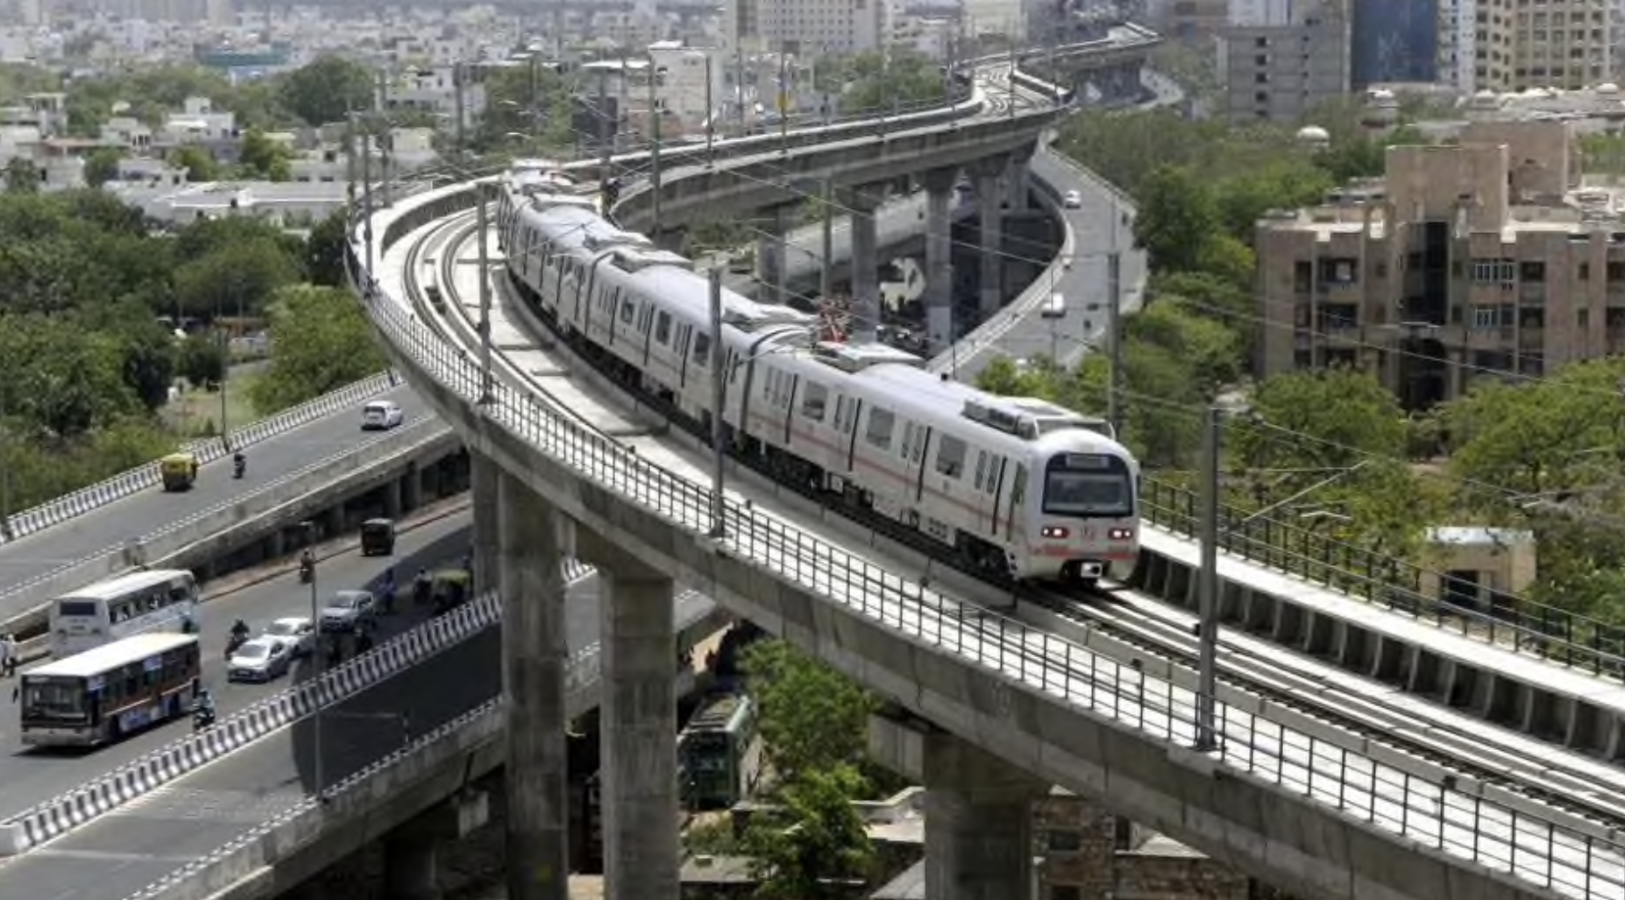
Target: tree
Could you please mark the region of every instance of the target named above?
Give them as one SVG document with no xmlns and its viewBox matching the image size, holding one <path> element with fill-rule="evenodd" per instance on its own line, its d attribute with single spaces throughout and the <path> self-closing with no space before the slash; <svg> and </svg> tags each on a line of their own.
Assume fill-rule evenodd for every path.
<svg viewBox="0 0 1625 900">
<path fill-rule="evenodd" d="M 930 58 L 911 50 L 899 48 L 886 51 L 866 52 L 820 64 L 815 84 L 823 91 L 840 95 L 842 112 L 857 113 L 862 111 L 918 108 L 927 104 L 945 102 L 947 97 L 947 81 L 938 64 Z"/>
<path fill-rule="evenodd" d="M 278 86 L 278 98 L 288 110 L 309 125 L 318 126 L 343 121 L 351 110 L 366 110 L 372 107 L 376 80 L 371 71 L 363 64 L 332 55 L 325 55 L 284 76 Z"/>
<path fill-rule="evenodd" d="M 842 764 L 856 764 L 862 757 L 867 739 L 868 718 L 874 706 L 873 698 L 848 678 L 795 649 L 782 640 L 756 642 L 746 651 L 743 664 L 750 692 L 760 705 L 760 729 L 769 761 L 782 778 L 794 778 L 804 773 L 827 770 Z"/>
<path fill-rule="evenodd" d="M 307 237 L 307 250 L 306 267 L 311 281 L 315 284 L 332 287 L 344 287 L 348 281 L 345 264 L 348 218 L 348 209 L 342 208 L 335 211 L 316 225 Z"/>
<path fill-rule="evenodd" d="M 100 188 L 117 177 L 119 164 L 123 156 L 116 150 L 111 148 L 100 148 L 89 155 L 86 159 L 83 173 L 87 185 L 91 188 Z"/>
<path fill-rule="evenodd" d="M 279 245 L 256 241 L 226 247 L 181 265 L 174 272 L 174 292 L 176 309 L 189 316 L 212 317 L 218 314 L 235 315 L 240 311 L 253 316 L 263 311 L 277 291 L 299 281 L 302 274 L 297 260 L 284 253 Z"/>
<path fill-rule="evenodd" d="M 252 176 L 274 181 L 286 181 L 289 176 L 289 151 L 283 145 L 271 140 L 264 132 L 257 129 L 250 129 L 244 136 L 239 154 L 240 163 Z"/>
<path fill-rule="evenodd" d="M 251 386 L 251 396 L 257 410 L 267 415 L 320 395 L 384 369 L 384 361 L 362 309 L 347 291 L 326 287 L 299 285 L 281 289 L 270 307 L 270 338 L 274 349 L 268 371 Z"/>
<path fill-rule="evenodd" d="M 107 333 L 87 333 L 68 320 L 35 314 L 0 318 L 0 378 L 10 389 L 10 411 L 32 424 L 38 439 L 69 440 L 141 409 L 139 401 L 124 379 L 124 358 L 118 345 Z"/>
<path fill-rule="evenodd" d="M 867 878 L 875 854 L 863 820 L 849 801 L 863 792 L 863 778 L 850 766 L 838 765 L 829 769 L 808 771 L 784 787 L 776 799 L 776 807 L 754 816 L 745 837 L 744 845 L 752 860 L 752 873 L 760 881 L 755 896 L 769 900 L 815 900 L 850 897 L 852 881 Z"/>
<path fill-rule="evenodd" d="M 222 382 L 227 368 L 227 353 L 219 340 L 210 334 L 195 333 L 184 339 L 179 345 L 176 362 L 176 372 L 195 388 Z"/>
<path fill-rule="evenodd" d="M 1187 271 L 1199 269 L 1203 250 L 1216 234 L 1219 218 L 1210 188 L 1206 180 L 1183 168 L 1163 167 L 1151 173 L 1139 197 L 1139 209 L 1134 224 L 1134 236 L 1138 245 L 1146 249 L 1152 267 L 1162 270 Z"/>
<path fill-rule="evenodd" d="M 6 192 L 11 193 L 30 194 L 39 192 L 43 172 L 31 159 L 24 157 L 13 157 L 6 163 L 4 171 Z"/>
<path fill-rule="evenodd" d="M 535 65 L 490 70 L 485 82 L 486 108 L 474 138 L 477 145 L 490 149 L 513 146 L 518 139 L 511 135 L 522 135 L 540 145 L 537 150 L 549 149 L 558 151 L 575 145 L 575 103 L 568 83 L 558 73 L 547 67 Z"/>
<path fill-rule="evenodd" d="M 1249 468 L 1343 470 L 1374 457 L 1401 459 L 1406 454 L 1407 422 L 1394 394 L 1368 373 L 1342 368 L 1281 373 L 1264 380 L 1251 395 L 1252 410 L 1265 425 L 1243 429 L 1234 442 Z M 1324 472 L 1314 475 L 1315 481 L 1324 476 Z"/>
<path fill-rule="evenodd" d="M 186 171 L 189 180 L 197 182 L 209 182 L 217 180 L 220 174 L 218 163 L 202 148 L 195 146 L 186 146 L 173 151 L 169 160 L 171 164 Z"/>
</svg>

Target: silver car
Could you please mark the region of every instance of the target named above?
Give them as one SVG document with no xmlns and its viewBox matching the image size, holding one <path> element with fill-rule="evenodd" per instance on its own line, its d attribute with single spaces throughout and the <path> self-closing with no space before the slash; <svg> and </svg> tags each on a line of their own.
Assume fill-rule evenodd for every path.
<svg viewBox="0 0 1625 900">
<path fill-rule="evenodd" d="M 376 600 L 370 592 L 361 590 L 342 590 L 335 593 L 327 602 L 321 612 L 320 629 L 323 633 L 353 631 L 365 624 L 370 624 L 376 614 Z"/>
<path fill-rule="evenodd" d="M 274 620 L 265 629 L 261 636 L 278 639 L 291 646 L 293 656 L 302 657 L 312 653 L 315 645 L 315 628 L 309 617 L 286 617 Z"/>
<path fill-rule="evenodd" d="M 250 641 L 239 647 L 228 662 L 228 681 L 267 682 L 288 672 L 292 658 L 291 645 L 275 638 L 261 637 Z"/>
</svg>

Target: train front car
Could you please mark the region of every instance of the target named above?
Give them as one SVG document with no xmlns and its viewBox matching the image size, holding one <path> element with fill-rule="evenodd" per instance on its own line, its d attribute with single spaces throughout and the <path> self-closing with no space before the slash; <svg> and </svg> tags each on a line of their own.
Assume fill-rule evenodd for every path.
<svg viewBox="0 0 1625 900">
<path fill-rule="evenodd" d="M 1062 580 L 1092 583 L 1103 577 L 1126 578 L 1137 562 L 1139 549 L 1138 463 L 1129 451 L 1112 439 L 1085 429 L 1068 429 L 1047 434 L 1034 442 L 1031 470 L 1037 483 L 1026 485 L 1025 552 L 1017 554 L 1017 577 L 1026 580 Z"/>
</svg>

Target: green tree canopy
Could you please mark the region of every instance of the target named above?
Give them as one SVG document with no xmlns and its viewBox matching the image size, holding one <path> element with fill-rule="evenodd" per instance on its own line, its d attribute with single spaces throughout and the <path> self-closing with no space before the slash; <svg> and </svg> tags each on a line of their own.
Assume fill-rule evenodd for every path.
<svg viewBox="0 0 1625 900">
<path fill-rule="evenodd" d="M 209 318 L 219 315 L 256 315 L 263 311 L 277 291 L 300 280 L 302 273 L 297 259 L 289 256 L 276 243 L 257 241 L 230 245 L 181 265 L 174 272 L 175 307 L 183 314 Z"/>
<path fill-rule="evenodd" d="M 875 855 L 862 818 L 849 802 L 863 793 L 863 777 L 850 765 L 837 765 L 832 768 L 806 771 L 777 794 L 774 808 L 754 816 L 745 837 L 745 849 L 752 858 L 753 875 L 760 880 L 755 896 L 768 900 L 834 900 L 851 896 L 850 882 L 867 878 Z"/>
<path fill-rule="evenodd" d="M 769 762 L 782 777 L 794 778 L 803 773 L 828 770 L 842 764 L 856 764 L 862 759 L 873 698 L 854 682 L 780 640 L 755 642 L 744 654 L 743 665 L 749 690 L 760 705 L 760 728 Z"/>
<path fill-rule="evenodd" d="M 348 281 L 345 266 L 345 246 L 347 238 L 348 209 L 340 208 L 315 225 L 307 239 L 307 253 L 306 266 L 311 281 L 315 284 L 332 287 L 344 287 Z"/>
<path fill-rule="evenodd" d="M 376 86 L 374 74 L 363 64 L 334 55 L 325 55 L 281 78 L 278 87 L 280 102 L 293 114 L 309 125 L 318 126 L 344 121 L 350 111 L 372 109 Z"/>
<path fill-rule="evenodd" d="M 124 380 L 125 350 L 113 335 L 106 332 L 86 332 L 70 319 L 36 314 L 0 316 L 0 377 L 9 387 L 10 411 L 32 424 L 39 439 L 61 441 L 74 439 L 97 427 L 144 410 L 132 387 Z"/>
<path fill-rule="evenodd" d="M 1369 374 L 1344 367 L 1278 374 L 1261 382 L 1251 396 L 1251 404 L 1260 426 L 1242 429 L 1235 443 L 1249 468 L 1306 468 L 1330 470 L 1346 469 L 1375 456 L 1396 459 L 1405 457 L 1407 433 L 1406 418 L 1394 395 Z"/>
<path fill-rule="evenodd" d="M 273 349 L 269 370 L 249 388 L 256 409 L 266 415 L 312 398 L 384 369 L 384 361 L 374 341 L 370 323 L 351 293 L 333 288 L 301 285 L 281 289 L 270 308 L 270 333 Z"/>
<path fill-rule="evenodd" d="M 945 101 L 947 96 L 946 78 L 937 62 L 912 50 L 897 49 L 861 53 L 820 62 L 815 74 L 815 89 L 840 97 L 840 110 L 847 115 L 868 110 L 908 109 Z"/>
<path fill-rule="evenodd" d="M 549 67 L 525 65 L 494 69 L 488 73 L 485 84 L 486 108 L 474 138 L 478 146 L 491 150 L 527 146 L 531 152 L 562 152 L 573 148 L 576 142 L 574 127 L 574 102 L 568 82 Z"/>
</svg>

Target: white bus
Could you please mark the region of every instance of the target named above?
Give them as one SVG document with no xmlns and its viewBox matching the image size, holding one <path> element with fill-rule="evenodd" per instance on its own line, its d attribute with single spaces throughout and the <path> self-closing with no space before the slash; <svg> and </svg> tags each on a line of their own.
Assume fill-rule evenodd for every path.
<svg viewBox="0 0 1625 900">
<path fill-rule="evenodd" d="M 199 688 L 201 657 L 197 635 L 157 633 L 132 636 L 22 673 L 19 692 L 22 744 L 37 746 L 94 746 L 114 741 L 154 724 L 187 714 Z"/>
<path fill-rule="evenodd" d="M 49 609 L 53 655 L 59 659 L 138 634 L 161 632 L 185 633 L 198 630 L 198 587 L 192 573 L 185 570 L 152 570 L 135 572 L 98 582 L 52 600 Z"/>
</svg>

